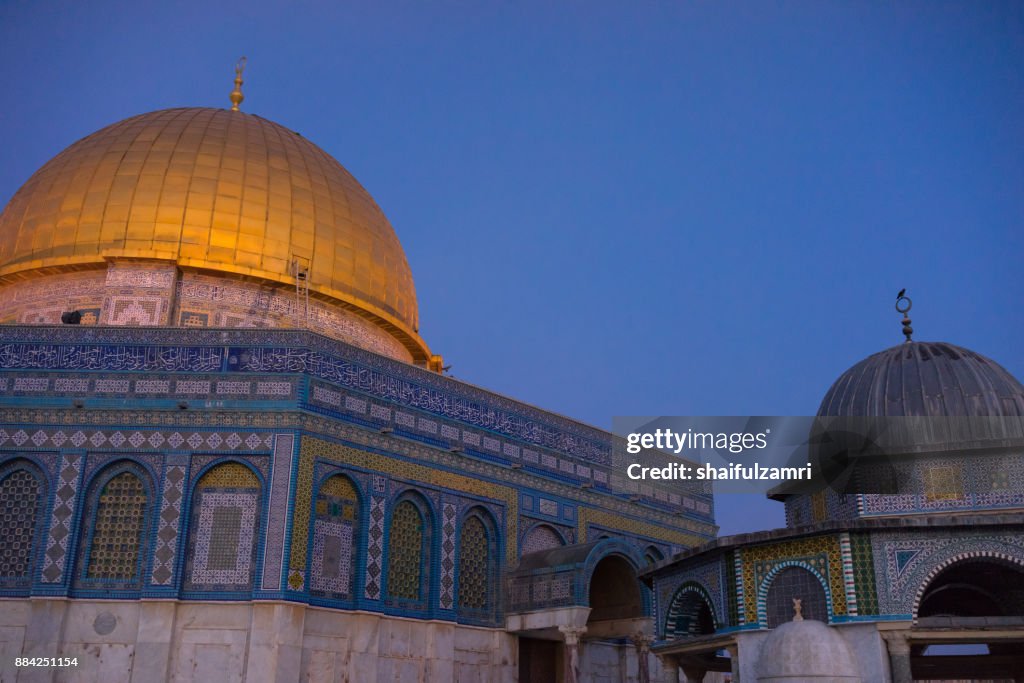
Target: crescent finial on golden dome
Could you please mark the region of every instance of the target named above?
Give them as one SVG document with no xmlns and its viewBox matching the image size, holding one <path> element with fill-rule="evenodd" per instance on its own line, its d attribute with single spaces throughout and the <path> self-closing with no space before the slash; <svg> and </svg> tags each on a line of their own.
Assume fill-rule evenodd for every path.
<svg viewBox="0 0 1024 683">
<path fill-rule="evenodd" d="M 246 66 L 247 58 L 243 55 L 236 64 L 235 69 L 236 76 L 234 82 L 234 88 L 230 95 L 230 100 L 232 103 L 231 111 L 240 111 L 240 105 L 244 98 L 241 88 L 243 83 L 242 74 Z"/>
</svg>

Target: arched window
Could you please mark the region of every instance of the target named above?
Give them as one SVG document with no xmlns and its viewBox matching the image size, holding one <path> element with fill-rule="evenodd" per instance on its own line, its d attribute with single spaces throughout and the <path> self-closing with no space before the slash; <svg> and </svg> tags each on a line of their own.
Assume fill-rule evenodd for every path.
<svg viewBox="0 0 1024 683">
<path fill-rule="evenodd" d="M 820 581 L 812 572 L 800 566 L 789 566 L 778 572 L 773 579 L 768 590 L 766 604 L 767 628 L 774 628 L 793 619 L 795 612 L 793 600 L 798 598 L 801 602 L 801 615 L 806 619 L 828 622 L 828 611 L 826 594 Z"/>
<path fill-rule="evenodd" d="M 388 535 L 387 597 L 390 602 L 399 604 L 416 603 L 419 607 L 426 602 L 429 583 L 427 573 L 429 566 L 430 528 L 429 521 L 422 509 L 410 497 L 399 501 L 393 510 Z"/>
<path fill-rule="evenodd" d="M 715 633 L 715 626 L 713 614 L 706 591 L 695 583 L 687 583 L 680 587 L 674 596 L 668 608 L 665 629 L 665 639 L 673 639 Z"/>
<path fill-rule="evenodd" d="M 552 549 L 564 545 L 564 541 L 555 529 L 547 525 L 541 524 L 529 530 L 523 538 L 521 555 L 525 555 L 536 552 Z"/>
<path fill-rule="evenodd" d="M 494 579 L 496 559 L 496 535 L 490 522 L 477 513 L 472 513 L 463 520 L 458 543 L 459 551 L 457 593 L 459 610 L 480 616 L 488 614 L 492 611 L 494 604 Z"/>
<path fill-rule="evenodd" d="M 255 565 L 256 537 L 260 515 L 260 481 L 250 468 L 238 462 L 228 462 L 216 466 L 206 472 L 195 486 L 191 507 L 191 527 L 185 589 L 191 590 L 244 591 L 252 588 Z"/>
<path fill-rule="evenodd" d="M 139 465 L 124 462 L 114 465 L 93 479 L 86 498 L 82 538 L 87 539 L 79 555 L 81 571 L 77 572 L 75 584 L 80 588 L 137 589 L 141 587 L 142 563 L 148 555 L 145 546 L 147 526 L 150 520 L 151 499 L 149 475 Z"/>
<path fill-rule="evenodd" d="M 37 469 L 24 461 L 17 461 L 0 469 L 0 527 L 3 531 L 0 535 L 0 586 L 7 588 L 27 587 L 31 583 L 33 550 L 38 546 L 37 532 L 39 525 L 39 516 L 45 491 L 42 478 Z"/>
<path fill-rule="evenodd" d="M 311 562 L 311 591 L 315 595 L 345 599 L 353 597 L 352 585 L 355 572 L 356 544 L 358 537 L 359 500 L 357 492 L 351 480 L 341 475 L 333 475 L 321 485 L 315 504 L 313 547 Z"/>
<path fill-rule="evenodd" d="M 644 557 L 648 565 L 662 561 L 664 558 L 664 554 L 656 547 L 652 545 L 647 547 L 645 551 Z"/>
</svg>

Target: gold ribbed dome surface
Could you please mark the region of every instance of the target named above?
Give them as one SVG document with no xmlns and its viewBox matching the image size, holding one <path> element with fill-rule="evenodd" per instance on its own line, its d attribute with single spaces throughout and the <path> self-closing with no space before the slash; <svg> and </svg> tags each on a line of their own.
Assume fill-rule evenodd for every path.
<svg viewBox="0 0 1024 683">
<path fill-rule="evenodd" d="M 297 133 L 255 115 L 213 108 L 182 108 L 152 112 L 123 120 L 76 142 L 37 171 L 14 196 L 0 217 L 0 278 L 36 269 L 101 264 L 110 257 L 175 259 L 180 266 L 227 273 L 292 284 L 292 259 L 308 264 L 309 288 L 383 323 L 410 348 L 427 352 L 418 336 L 417 303 L 411 273 L 401 245 L 386 217 L 365 189 L 336 160 Z"/>
</svg>

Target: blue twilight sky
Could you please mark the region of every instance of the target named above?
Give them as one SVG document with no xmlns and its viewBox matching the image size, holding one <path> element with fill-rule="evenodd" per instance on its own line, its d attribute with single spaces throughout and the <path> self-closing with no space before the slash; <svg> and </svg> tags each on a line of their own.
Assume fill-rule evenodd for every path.
<svg viewBox="0 0 1024 683">
<path fill-rule="evenodd" d="M 859 359 L 902 340 L 894 293 L 908 287 L 917 339 L 943 340 L 976 349 L 1024 378 L 1022 296 L 1024 253 L 1024 4 L 989 2 L 643 2 L 270 2 L 224 3 L 7 0 L 0 4 L 0 199 L 4 203 L 35 169 L 76 139 L 129 115 L 171 106 L 226 106 L 237 56 L 248 55 L 244 108 L 299 131 L 341 161 L 377 199 L 400 236 L 417 282 L 422 335 L 462 379 L 602 427 L 616 414 L 811 415 L 834 377 Z M 717 503 L 724 534 L 784 524 L 780 504 L 733 495 Z"/>
</svg>

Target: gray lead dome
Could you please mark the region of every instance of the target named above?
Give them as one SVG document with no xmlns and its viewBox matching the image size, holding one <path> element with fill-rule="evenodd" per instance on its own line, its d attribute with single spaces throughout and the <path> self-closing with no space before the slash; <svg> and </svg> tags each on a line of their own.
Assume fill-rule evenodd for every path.
<svg viewBox="0 0 1024 683">
<path fill-rule="evenodd" d="M 976 352 L 943 342 L 910 342 L 901 344 L 872 355 L 856 364 L 841 375 L 827 392 L 818 411 L 820 417 L 896 417 L 909 416 L 932 417 L 1024 417 L 1024 386 L 998 363 Z"/>
</svg>

